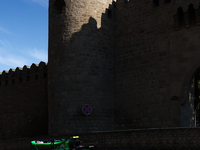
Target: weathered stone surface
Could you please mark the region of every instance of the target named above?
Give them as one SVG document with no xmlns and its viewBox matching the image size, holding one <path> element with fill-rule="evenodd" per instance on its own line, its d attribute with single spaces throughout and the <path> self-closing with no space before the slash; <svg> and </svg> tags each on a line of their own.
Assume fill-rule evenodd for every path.
<svg viewBox="0 0 200 150">
<path fill-rule="evenodd" d="M 114 20 L 108 17 L 108 9 L 113 12 L 112 0 L 96 1 L 98 0 L 65 0 L 60 14 L 55 11 L 55 3 L 58 1 L 52 0 L 49 4 L 49 62 L 48 67 L 49 81 L 48 85 L 49 89 L 53 89 L 49 93 L 49 133 L 52 134 L 81 133 L 85 133 L 87 128 L 87 119 L 81 110 L 83 105 L 87 103 L 91 105 L 93 110 L 92 114 L 88 118 L 89 131 L 102 130 L 109 130 L 113 129 L 114 116 L 113 113 L 114 99 L 113 80 L 114 62 L 113 58 L 114 52 L 114 43 L 113 24 Z M 74 122 L 79 119 L 79 124 Z"/>
<path fill-rule="evenodd" d="M 200 66 L 200 49 L 199 2 L 195 0 L 161 0 L 157 1 L 149 0 L 128 0 L 130 1 L 118 0 L 112 3 L 112 0 L 49 0 L 49 49 L 48 78 L 40 78 L 45 74 L 47 77 L 47 72 L 41 70 L 41 75 L 37 73 L 37 65 L 33 65 L 29 75 L 27 66 L 23 67 L 23 72 L 28 74 L 20 74 L 22 69 L 18 68 L 15 70 L 3 71 L 0 77 L 0 98 L 3 108 L 0 115 L 2 121 L 0 123 L 0 129 L 3 133 L 0 137 L 4 137 L 9 138 L 12 134 L 18 137 L 28 135 L 21 131 L 20 125 L 26 131 L 35 124 L 30 123 L 36 117 L 41 117 L 40 122 L 44 118 L 45 126 L 36 123 L 35 131 L 39 127 L 47 129 L 40 134 L 46 134 L 48 129 L 50 135 L 72 134 L 87 133 L 87 121 L 89 131 L 101 131 L 119 129 L 159 128 L 172 127 L 192 127 L 196 126 L 196 104 L 198 97 L 197 78 L 199 78 Z M 82 113 L 81 109 L 84 103 L 89 103 L 93 109 L 92 114 L 87 117 Z M 13 122 L 18 122 L 17 127 L 12 126 Z M 31 112 L 36 109 L 38 109 L 39 114 Z M 44 107 L 37 105 L 41 101 Z M 49 123 L 47 128 L 47 113 Z M 34 132 L 27 132 L 32 136 Z M 170 141 L 173 146 L 177 144 Z M 17 78 L 13 77 L 17 74 Z M 18 105 L 19 101 L 22 105 Z M 16 129 L 16 133 L 12 132 Z"/>
</svg>

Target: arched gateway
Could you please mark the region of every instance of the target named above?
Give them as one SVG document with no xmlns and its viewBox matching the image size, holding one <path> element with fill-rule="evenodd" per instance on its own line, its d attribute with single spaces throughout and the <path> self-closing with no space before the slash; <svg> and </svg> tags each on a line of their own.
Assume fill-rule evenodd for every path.
<svg viewBox="0 0 200 150">
<path fill-rule="evenodd" d="M 192 75 L 189 80 L 185 90 L 185 96 L 184 101 L 181 106 L 181 127 L 200 127 L 200 66 Z"/>
</svg>

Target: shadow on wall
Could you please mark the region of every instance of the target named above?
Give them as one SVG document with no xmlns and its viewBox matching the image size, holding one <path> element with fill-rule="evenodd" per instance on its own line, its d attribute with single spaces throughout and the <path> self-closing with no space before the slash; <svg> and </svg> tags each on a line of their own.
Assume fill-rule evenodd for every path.
<svg viewBox="0 0 200 150">
<path fill-rule="evenodd" d="M 84 24 L 79 32 L 75 32 L 70 39 L 69 46 L 69 51 L 71 52 L 66 54 L 65 58 L 68 58 L 71 62 L 73 61 L 75 65 L 73 68 L 69 68 L 68 72 L 72 75 L 75 73 L 82 77 L 76 79 L 76 82 L 80 83 L 84 83 L 88 85 L 84 87 L 84 94 L 86 94 L 86 99 L 90 99 L 96 95 L 101 96 L 103 98 L 106 94 L 109 98 L 111 94 L 111 89 L 113 89 L 113 71 L 114 67 L 113 60 L 113 44 L 111 40 L 113 39 L 112 35 L 113 33 L 112 28 L 107 27 L 102 24 L 100 29 L 97 28 L 97 21 L 92 17 L 90 17 L 87 24 Z M 111 20 L 108 20 L 107 15 L 102 14 L 102 22 L 108 21 L 108 23 L 111 23 Z M 91 93 L 87 93 L 87 91 L 91 91 L 91 87 L 97 92 Z"/>
<path fill-rule="evenodd" d="M 111 115 L 104 124 L 103 126 L 96 125 L 92 125 L 92 122 L 88 123 L 90 124 L 89 131 L 96 131 L 113 130 L 112 126 L 114 117 L 112 116 L 113 112 L 113 102 L 114 98 L 113 85 L 113 72 L 114 66 L 113 57 L 113 41 L 112 43 L 113 35 L 112 37 L 113 32 L 111 28 L 106 25 L 104 26 L 105 20 L 109 25 L 113 21 L 108 18 L 107 14 L 102 14 L 102 23 L 101 28 L 97 29 L 97 22 L 94 18 L 90 17 L 87 24 L 84 24 L 79 32 L 74 33 L 71 38 L 69 43 L 70 55 L 64 57 L 70 60 L 75 62 L 74 68 L 70 68 L 69 71 L 71 75 L 76 74 L 78 78 L 70 83 L 73 84 L 79 83 L 79 84 L 83 83 L 84 87 L 79 89 L 78 90 L 81 94 L 85 95 L 84 99 L 75 107 L 75 117 L 76 115 L 79 121 L 80 119 L 83 127 L 85 123 L 85 117 L 80 109 L 84 103 L 90 103 L 93 108 L 93 112 L 89 118 L 95 122 L 99 122 L 97 121 L 103 122 L 103 118 L 110 116 L 106 114 Z M 77 87 L 73 86 L 76 90 Z M 84 131 L 83 129 L 78 132 Z M 104 104 L 108 104 L 105 106 Z M 98 118 L 97 120 L 94 118 Z"/>
<path fill-rule="evenodd" d="M 113 22 L 111 9 L 106 9 L 106 12 L 101 14 L 101 26 L 98 30 L 96 20 L 88 14 L 88 23 L 79 26 L 79 22 L 72 17 L 70 18 L 66 18 L 69 16 L 62 14 L 66 14 L 63 4 L 58 8 L 63 10 L 59 12 L 56 7 L 56 12 L 51 12 L 54 16 L 50 17 L 50 49 L 49 70 L 55 72 L 49 72 L 50 80 L 56 80 L 55 84 L 50 86 L 49 98 L 54 98 L 49 105 L 50 115 L 50 134 L 77 133 L 85 133 L 87 129 L 87 120 L 81 109 L 83 105 L 87 103 L 91 105 L 93 110 L 89 117 L 89 132 L 94 131 L 99 131 L 112 130 L 114 117 L 113 113 L 114 99 L 113 77 L 114 67 L 114 49 Z M 64 112 L 61 118 L 67 118 L 62 120 L 55 114 L 62 114 L 59 112 Z M 70 27 L 67 21 L 71 18 Z M 62 74 L 63 76 L 58 79 L 58 75 Z M 72 22 L 74 21 L 75 26 L 73 28 Z M 78 126 L 74 126 L 78 121 Z M 58 103 L 63 104 L 58 106 Z M 81 27 L 80 31 L 77 30 Z M 56 22 L 56 25 L 52 25 Z M 56 133 L 52 132 L 56 131 Z"/>
<path fill-rule="evenodd" d="M 33 136 L 46 135 L 48 132 L 48 110 L 47 103 L 48 105 L 47 94 L 47 64 L 41 61 L 39 65 L 32 64 L 31 67 L 27 66 L 24 66 L 23 69 L 18 67 L 14 70 L 10 69 L 9 72 L 4 71 L 2 74 L 0 72 L 0 101 L 1 105 L 0 112 L 0 139 L 6 140 L 4 139 L 18 138 L 29 137 Z"/>
</svg>

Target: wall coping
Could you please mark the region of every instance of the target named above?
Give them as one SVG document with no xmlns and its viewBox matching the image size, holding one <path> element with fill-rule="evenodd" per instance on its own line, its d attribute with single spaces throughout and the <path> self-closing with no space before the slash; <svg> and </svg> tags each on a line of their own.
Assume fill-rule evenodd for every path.
<svg viewBox="0 0 200 150">
<path fill-rule="evenodd" d="M 115 132 L 123 132 L 138 131 L 153 130 L 170 130 L 185 129 L 200 129 L 200 127 L 168 127 L 166 128 L 147 128 L 137 129 L 133 129 L 119 130 L 105 131 L 96 131 L 90 132 L 87 134 L 94 133 L 105 133 L 108 132 L 106 133 Z M 85 134 L 84 132 L 83 134 Z"/>
</svg>

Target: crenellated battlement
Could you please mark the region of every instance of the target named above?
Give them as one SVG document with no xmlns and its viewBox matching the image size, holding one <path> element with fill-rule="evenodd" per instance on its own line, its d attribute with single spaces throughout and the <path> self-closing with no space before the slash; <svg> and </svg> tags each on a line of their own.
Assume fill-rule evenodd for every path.
<svg viewBox="0 0 200 150">
<path fill-rule="evenodd" d="M 174 24 L 175 30 L 179 30 L 182 27 L 188 28 L 192 26 L 190 25 L 195 25 L 199 26 L 200 24 L 200 4 L 195 1 L 194 3 L 188 2 L 187 4 L 186 2 L 183 4 L 178 5 L 179 3 L 174 6 L 174 13 L 175 11 L 173 18 L 174 16 Z"/>
<path fill-rule="evenodd" d="M 11 69 L 6 71 L 0 72 L 0 100 L 1 104 L 0 115 L 1 120 L 0 127 L 0 139 L 24 137 L 45 135 L 54 136 L 85 133 L 89 134 L 96 131 L 103 131 L 133 129 L 164 128 L 173 127 L 195 127 L 200 126 L 199 108 L 200 102 L 199 82 L 200 78 L 200 35 L 200 3 L 196 0 L 76 0 L 49 0 L 49 13 L 48 64 L 43 62 L 29 66 L 25 65 L 21 68 Z M 88 121 L 82 112 L 82 108 L 84 104 L 90 104 L 93 110 Z M 88 122 L 89 126 L 85 126 Z"/>
<path fill-rule="evenodd" d="M 186 12 L 188 9 L 188 7 L 191 3 L 193 5 L 194 9 L 199 9 L 199 1 L 197 0 L 174 0 L 173 6 L 174 4 L 173 9 L 174 16 L 176 14 L 177 10 L 177 8 L 181 7 L 183 10 L 183 12 Z"/>
<path fill-rule="evenodd" d="M 11 85 L 17 83 L 23 83 L 36 80 L 41 80 L 45 78 L 47 78 L 47 63 L 43 62 L 40 62 L 39 65 L 34 63 L 30 66 L 24 65 L 23 68 L 18 67 L 15 69 L 11 69 L 8 71 L 4 70 L 3 72 L 0 72 L 0 86 L 4 86 Z"/>
<path fill-rule="evenodd" d="M 168 8 L 172 10 L 173 11 L 173 15 L 174 25 L 175 30 L 179 30 L 183 27 L 185 28 L 189 28 L 192 26 L 200 26 L 200 2 L 196 0 L 184 0 L 186 1 L 180 0 L 152 0 L 148 1 L 146 0 L 142 1 L 132 0 L 117 0 L 118 6 L 126 8 L 128 13 L 128 9 L 134 7 L 134 8 L 141 7 L 139 8 L 145 7 L 146 11 L 150 11 L 148 13 L 148 15 L 151 11 L 148 10 L 151 10 L 159 13 L 161 9 Z M 133 10 L 135 11 L 137 9 Z M 137 12 L 133 12 L 136 13 L 138 13 Z M 170 4 L 172 5 L 167 5 Z M 171 7 L 166 7 L 169 6 Z"/>
</svg>

